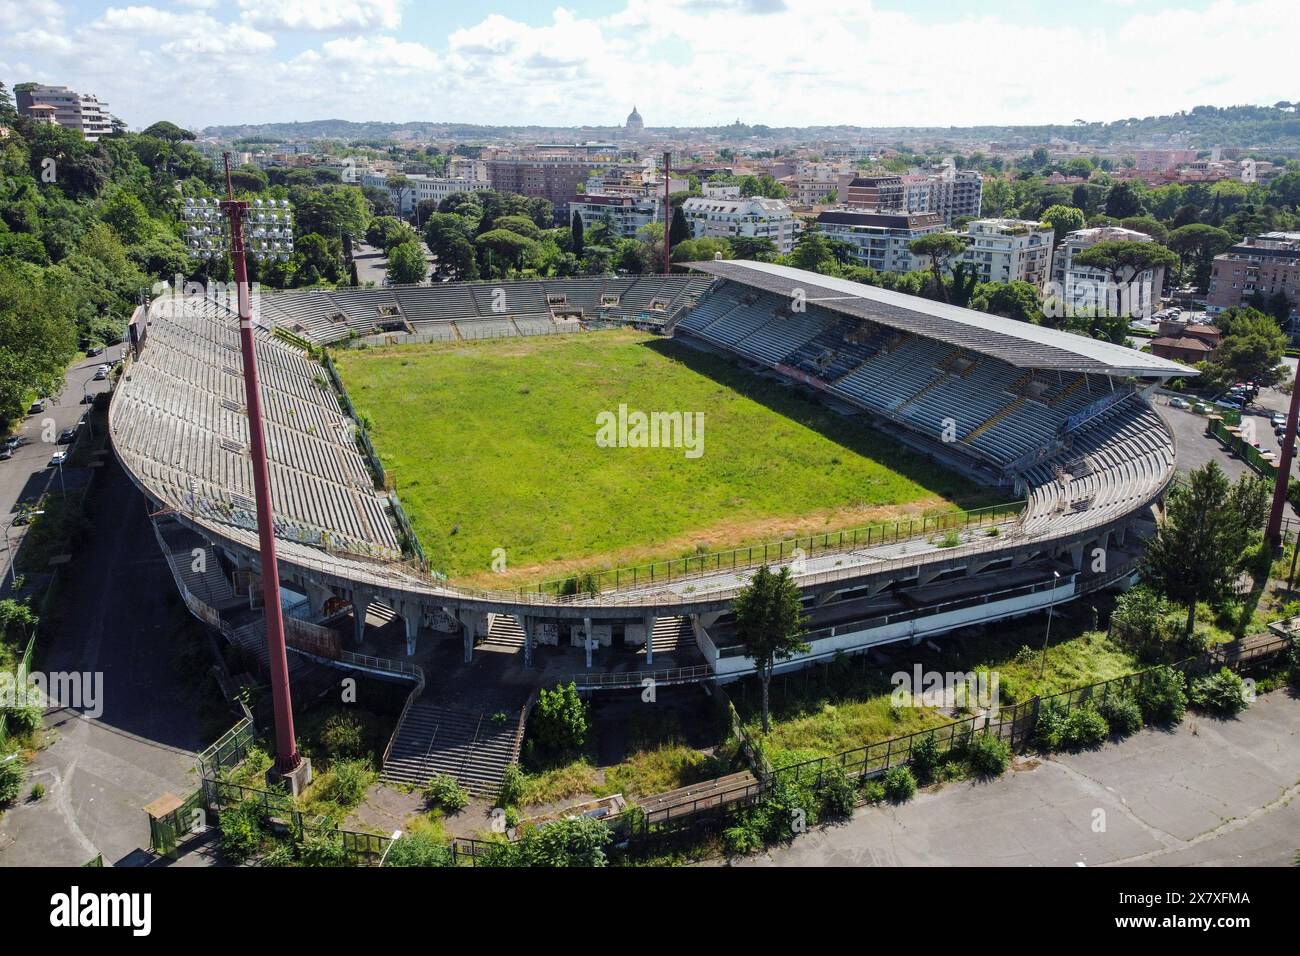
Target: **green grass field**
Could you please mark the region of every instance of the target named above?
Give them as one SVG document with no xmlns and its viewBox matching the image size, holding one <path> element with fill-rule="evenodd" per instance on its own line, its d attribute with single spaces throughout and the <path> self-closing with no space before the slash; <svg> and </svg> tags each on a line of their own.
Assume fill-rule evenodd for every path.
<svg viewBox="0 0 1300 956">
<path fill-rule="evenodd" d="M 883 519 L 994 503 L 994 497 L 882 435 L 846 420 L 787 388 L 678 343 L 629 329 L 602 332 L 468 343 L 338 351 L 337 367 L 409 515 L 432 566 L 459 581 L 505 586 L 556 578 L 578 571 L 623 566 L 863 525 Z M 704 412 L 703 454 L 690 459 L 682 448 L 599 447 L 596 440 L 598 413 L 616 412 L 620 404 L 645 412 Z M 496 548 L 505 551 L 506 573 L 490 570 Z"/>
</svg>

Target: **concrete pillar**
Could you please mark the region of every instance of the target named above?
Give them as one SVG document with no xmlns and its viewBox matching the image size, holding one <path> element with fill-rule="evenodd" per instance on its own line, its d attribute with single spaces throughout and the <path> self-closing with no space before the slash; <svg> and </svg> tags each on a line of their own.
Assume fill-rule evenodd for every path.
<svg viewBox="0 0 1300 956">
<path fill-rule="evenodd" d="M 352 603 L 354 619 L 354 643 L 360 645 L 364 642 L 366 623 L 366 612 L 374 597 L 373 593 L 366 591 L 354 590 Z"/>
<path fill-rule="evenodd" d="M 334 595 L 330 588 L 307 581 L 304 588 L 314 622 L 324 617 L 326 604 Z"/>
<path fill-rule="evenodd" d="M 413 656 L 416 649 L 418 636 L 423 616 L 423 609 L 417 604 L 406 602 L 402 614 L 405 625 L 406 649 L 407 656 Z"/>
<path fill-rule="evenodd" d="M 593 664 L 592 625 L 592 619 L 589 617 L 584 617 L 583 621 L 584 625 L 584 641 L 586 656 L 586 668 L 590 670 Z"/>
<path fill-rule="evenodd" d="M 476 627 L 477 613 L 463 610 L 457 613 L 462 626 L 464 647 L 463 662 L 469 664 L 472 660 Z"/>
<path fill-rule="evenodd" d="M 533 649 L 534 641 L 535 621 L 533 617 L 526 615 L 520 615 L 519 619 L 524 632 L 525 639 L 524 646 L 524 663 L 526 668 L 531 668 L 533 663 Z"/>
<path fill-rule="evenodd" d="M 1125 545 L 1127 536 L 1128 526 L 1126 523 L 1116 528 L 1113 533 L 1113 540 L 1116 545 L 1121 548 Z"/>
<path fill-rule="evenodd" d="M 657 617 L 652 614 L 645 614 L 643 617 L 643 625 L 645 629 L 646 639 L 646 657 L 647 665 L 653 665 L 653 632 Z"/>
<path fill-rule="evenodd" d="M 1073 567 L 1076 571 L 1082 570 L 1084 561 L 1085 544 L 1081 543 L 1070 547 L 1070 556 Z"/>
</svg>

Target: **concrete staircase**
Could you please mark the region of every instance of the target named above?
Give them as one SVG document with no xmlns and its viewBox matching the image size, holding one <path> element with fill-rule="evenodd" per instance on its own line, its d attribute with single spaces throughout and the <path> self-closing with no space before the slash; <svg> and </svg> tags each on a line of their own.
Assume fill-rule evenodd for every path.
<svg viewBox="0 0 1300 956">
<path fill-rule="evenodd" d="M 396 734 L 391 751 L 382 772 L 382 780 L 389 784 L 424 786 L 435 774 L 450 774 L 472 795 L 491 798 L 497 794 L 507 765 L 518 760 L 517 742 L 520 738 L 520 710 L 506 711 L 507 720 L 493 720 L 494 711 L 469 712 L 456 710 L 422 698 L 412 704 Z"/>
<path fill-rule="evenodd" d="M 696 653 L 697 648 L 693 632 L 688 619 L 684 617 L 661 617 L 656 619 L 651 638 L 655 657 L 661 654 L 674 654 L 679 652 Z"/>
<path fill-rule="evenodd" d="M 518 649 L 523 649 L 525 642 L 525 635 L 522 626 L 513 615 L 501 614 L 494 614 L 487 636 L 483 643 Z"/>
</svg>

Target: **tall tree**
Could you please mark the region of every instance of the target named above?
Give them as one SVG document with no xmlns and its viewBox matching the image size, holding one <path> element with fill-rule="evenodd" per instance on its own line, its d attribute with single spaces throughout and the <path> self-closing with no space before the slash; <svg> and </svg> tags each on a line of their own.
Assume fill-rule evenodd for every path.
<svg viewBox="0 0 1300 956">
<path fill-rule="evenodd" d="M 1243 552 L 1260 533 L 1269 503 L 1269 490 L 1264 480 L 1248 475 L 1231 484 L 1217 463 L 1212 461 L 1191 473 L 1186 484 L 1174 484 L 1169 493 L 1163 517 L 1142 559 L 1142 576 L 1147 584 L 1174 603 L 1186 607 L 1185 632 L 1192 635 L 1198 601 L 1220 601 L 1231 593 Z"/>
<path fill-rule="evenodd" d="M 1054 232 L 1054 243 L 1058 246 L 1068 232 L 1084 228 L 1085 222 L 1085 216 L 1084 211 L 1076 207 L 1062 204 L 1055 204 L 1048 207 L 1041 216 L 1042 221 L 1051 226 Z"/>
<path fill-rule="evenodd" d="M 583 256 L 584 234 L 584 224 L 580 211 L 575 209 L 572 215 L 571 226 L 571 247 L 573 254 L 579 258 Z"/>
<path fill-rule="evenodd" d="M 419 284 L 428 276 L 428 267 L 423 246 L 417 239 L 398 244 L 389 250 L 387 258 L 388 262 L 387 276 L 391 284 Z"/>
<path fill-rule="evenodd" d="M 673 212 L 669 232 L 670 246 L 675 246 L 680 242 L 684 241 L 692 236 L 691 230 L 681 206 L 676 206 Z"/>
<path fill-rule="evenodd" d="M 1207 224 L 1193 222 L 1174 229 L 1168 236 L 1168 246 L 1178 256 L 1180 280 L 1185 281 L 1189 258 L 1192 264 L 1192 280 L 1197 287 L 1203 289 L 1207 287 L 1214 257 L 1233 244 L 1233 237 L 1227 231 Z"/>
<path fill-rule="evenodd" d="M 810 646 L 803 640 L 806 630 L 799 591 L 787 566 L 775 572 L 763 564 L 733 601 L 736 634 L 747 655 L 754 660 L 759 672 L 762 689 L 762 725 L 764 734 L 769 731 L 770 683 L 775 663 L 808 650 Z"/>
<path fill-rule="evenodd" d="M 943 275 L 944 266 L 955 257 L 960 255 L 966 248 L 965 241 L 955 233 L 945 232 L 938 232 L 922 236 L 909 242 L 909 249 L 913 254 L 929 258 L 935 297 L 941 301 L 948 302 L 948 296 Z"/>
</svg>

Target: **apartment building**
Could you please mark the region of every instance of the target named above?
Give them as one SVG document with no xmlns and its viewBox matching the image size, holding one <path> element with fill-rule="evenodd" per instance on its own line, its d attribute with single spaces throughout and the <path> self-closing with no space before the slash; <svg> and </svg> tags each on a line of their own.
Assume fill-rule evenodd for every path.
<svg viewBox="0 0 1300 956">
<path fill-rule="evenodd" d="M 1165 281 L 1165 269 L 1161 267 L 1146 270 L 1129 280 L 1126 289 L 1112 288 L 1110 278 L 1103 270 L 1075 262 L 1075 256 L 1101 241 L 1124 241 L 1153 242 L 1151 235 L 1116 226 L 1104 226 L 1071 231 L 1062 240 L 1052 259 L 1053 295 L 1059 295 L 1069 307 L 1077 309 L 1094 309 L 1112 314 L 1149 315 L 1158 303 Z"/>
<path fill-rule="evenodd" d="M 434 177 L 421 174 L 403 174 L 373 169 L 359 170 L 359 185 L 387 190 L 399 215 L 410 215 L 422 201 L 438 203 L 452 194 L 489 189 L 489 183 L 481 180 L 453 177 Z M 390 180 L 400 180 L 400 185 L 390 185 Z"/>
<path fill-rule="evenodd" d="M 1001 218 L 970 221 L 963 236 L 968 245 L 960 260 L 974 267 L 979 281 L 1007 283 L 1013 281 L 1025 281 L 1042 290 L 1051 277 L 1054 230 L 1035 221 Z"/>
<path fill-rule="evenodd" d="M 108 104 L 100 102 L 94 95 L 77 93 L 66 86 L 49 86 L 36 84 L 21 86 L 15 89 L 15 103 L 19 113 L 29 117 L 35 122 L 56 125 L 80 132 L 86 140 L 93 142 L 112 133 L 112 117 L 107 111 Z"/>
<path fill-rule="evenodd" d="M 613 144 L 588 143 L 584 144 L 539 144 L 525 150 L 511 151 L 498 151 L 484 159 L 488 182 L 493 190 L 546 198 L 559 208 L 579 191 L 579 187 L 593 174 L 619 162 L 619 148 Z"/>
<path fill-rule="evenodd" d="M 883 272 L 904 273 L 925 267 L 929 264 L 909 251 L 910 242 L 924 235 L 944 230 L 943 218 L 933 213 L 888 212 L 847 208 L 822 211 L 816 219 L 818 230 L 829 239 L 842 241 L 850 247 L 855 263 Z"/>
<path fill-rule="evenodd" d="M 607 222 L 612 235 L 627 239 L 635 238 L 639 229 L 653 222 L 663 222 L 662 197 L 651 194 L 638 195 L 628 194 L 598 194 L 588 193 L 572 197 L 568 203 L 568 218 L 571 223 L 574 212 L 581 214 L 585 229 L 598 222 Z"/>
<path fill-rule="evenodd" d="M 849 182 L 845 201 L 851 207 L 884 211 L 904 211 L 905 191 L 902 178 L 897 175 L 868 175 L 856 177 Z"/>
<path fill-rule="evenodd" d="M 788 254 L 794 245 L 800 226 L 798 221 L 784 201 L 757 197 L 725 197 L 711 195 L 688 198 L 681 206 L 695 238 L 712 237 L 731 239 L 739 237 L 771 239 L 779 254 Z"/>
<path fill-rule="evenodd" d="M 1230 307 L 1245 305 L 1257 293 L 1268 296 L 1281 292 L 1291 301 L 1293 315 L 1300 306 L 1300 232 L 1270 232 L 1246 239 L 1216 257 L 1212 265 L 1207 297 L 1207 313 L 1216 314 Z"/>
<path fill-rule="evenodd" d="M 977 170 L 956 170 L 952 165 L 945 165 L 936 173 L 930 175 L 930 195 L 928 211 L 938 213 L 949 226 L 959 218 L 980 216 L 982 206 L 982 176 Z"/>
</svg>

